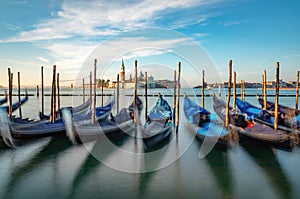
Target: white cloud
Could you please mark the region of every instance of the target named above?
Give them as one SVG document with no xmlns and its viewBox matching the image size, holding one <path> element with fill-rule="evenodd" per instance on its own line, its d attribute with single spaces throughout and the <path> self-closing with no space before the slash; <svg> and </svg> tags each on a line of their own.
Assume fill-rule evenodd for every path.
<svg viewBox="0 0 300 199">
<path fill-rule="evenodd" d="M 35 58 L 43 62 L 47 63 L 51 62 L 47 59 L 42 57 L 37 57 Z"/>
<path fill-rule="evenodd" d="M 101 42 L 111 36 L 116 36 L 124 32 L 138 28 L 155 27 L 158 21 L 164 19 L 166 13 L 171 11 L 170 20 L 165 21 L 168 24 L 157 25 L 175 29 L 196 23 L 202 23 L 212 16 L 211 14 L 207 15 L 198 12 L 198 8 L 216 3 L 224 0 L 172 0 L 174 1 L 163 0 L 157 1 L 153 0 L 131 1 L 101 1 L 95 0 L 87 1 L 65 0 L 61 5 L 60 10 L 55 12 L 51 11 L 51 18 L 41 21 L 37 24 L 32 25 L 33 29 L 20 32 L 9 38 L 0 40 L 0 43 L 11 42 L 30 42 L 39 48 L 45 50 L 43 54 L 39 54 L 39 57 L 33 56 L 37 59 L 50 65 L 56 64 L 59 71 L 75 75 L 90 54 L 97 46 Z M 184 39 L 168 38 L 158 38 L 150 41 L 146 38 L 125 38 L 112 42 L 106 42 L 105 50 L 101 51 L 98 58 L 100 63 L 109 63 L 113 60 L 118 59 L 123 55 L 125 49 L 136 49 L 136 50 L 126 54 L 125 59 L 136 57 L 144 57 L 152 55 L 159 55 L 165 52 L 171 52 L 174 46 L 186 42 Z M 186 11 L 197 8 L 197 16 L 186 14 L 182 11 Z M 171 13 L 181 11 L 178 15 L 173 16 Z M 150 47 L 147 49 L 142 49 L 145 47 Z"/>
<path fill-rule="evenodd" d="M 245 20 L 241 21 L 230 21 L 220 22 L 220 25 L 221 23 L 224 27 L 228 27 L 238 25 L 249 23 L 251 21 Z"/>
<path fill-rule="evenodd" d="M 155 21 L 163 17 L 164 13 L 163 12 L 167 10 L 181 10 L 214 3 L 218 2 L 221 0 L 216 1 L 202 0 L 175 0 L 171 1 L 165 0 L 156 1 L 152 0 L 147 0 L 136 2 L 131 2 L 109 1 L 111 2 L 93 0 L 88 2 L 82 1 L 67 0 L 63 2 L 61 10 L 57 12 L 57 16 L 39 23 L 35 25 L 33 30 L 24 31 L 13 37 L 12 37 L 0 42 L 13 42 L 46 40 L 71 38 L 75 36 L 109 36 L 118 34 L 118 32 L 135 28 L 155 26 Z M 176 24 L 172 24 L 172 27 L 181 27 L 185 26 L 189 23 L 194 22 L 200 23 L 206 20 L 206 16 L 202 16 L 201 18 L 193 19 L 194 18 L 187 15 L 179 20 L 175 18 L 171 19 L 172 21 L 176 21 Z"/>
<path fill-rule="evenodd" d="M 63 71 L 72 71 L 72 73 L 79 70 L 81 66 L 86 59 L 89 54 L 96 48 L 96 46 L 89 42 L 77 42 L 79 43 L 73 42 L 56 42 L 58 43 L 53 42 L 50 44 L 46 44 L 38 45 L 39 47 L 47 50 L 55 62 L 51 64 L 53 64 L 57 65 L 58 70 Z"/>
</svg>

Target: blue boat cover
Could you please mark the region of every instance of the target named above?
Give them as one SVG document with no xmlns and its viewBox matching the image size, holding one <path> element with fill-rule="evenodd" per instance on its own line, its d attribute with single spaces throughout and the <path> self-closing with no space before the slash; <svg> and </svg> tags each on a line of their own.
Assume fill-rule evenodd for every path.
<svg viewBox="0 0 300 199">
<path fill-rule="evenodd" d="M 243 101 L 238 98 L 236 98 L 236 102 L 237 106 L 241 111 L 241 112 L 245 113 L 249 116 L 251 116 L 258 117 L 261 111 L 261 109 L 252 105 L 247 102 Z"/>
<path fill-rule="evenodd" d="M 228 134 L 228 130 L 221 125 L 217 125 L 215 122 L 216 118 L 215 115 L 211 115 L 211 113 L 207 110 L 203 108 L 198 105 L 193 101 L 186 97 L 184 99 L 184 111 L 185 115 L 189 121 L 189 122 L 198 126 L 197 133 L 203 136 L 212 136 L 210 137 L 219 136 L 224 136 Z M 205 115 L 209 117 L 209 122 L 203 122 L 200 127 L 199 123 L 200 118 L 196 116 L 198 116 L 199 115 Z"/>
<path fill-rule="evenodd" d="M 168 119 L 172 120 L 172 110 L 169 105 L 167 101 L 162 98 L 162 96 L 159 96 L 159 98 L 156 104 L 150 112 L 148 116 L 148 120 L 159 119 Z"/>
<path fill-rule="evenodd" d="M 252 105 L 247 102 L 241 100 L 237 98 L 236 101 L 237 106 L 240 110 L 242 112 L 247 114 L 248 119 L 251 119 L 251 117 L 258 118 L 268 123 L 273 124 L 274 122 L 274 118 L 268 111 L 264 110 L 261 109 Z"/>
<path fill-rule="evenodd" d="M 18 109 L 19 107 L 19 102 L 16 102 L 12 104 L 12 112 Z M 22 100 L 21 98 L 20 104 L 22 105 L 26 102 L 28 101 L 28 96 L 26 93 L 26 95 Z M 9 111 L 9 107 L 7 106 L 2 106 L 0 107 L 7 111 L 8 114 Z"/>
<path fill-rule="evenodd" d="M 184 112 L 188 120 L 193 124 L 199 124 L 199 117 L 197 121 L 194 120 L 196 120 L 195 116 L 200 114 L 201 115 L 205 115 L 210 116 L 211 114 L 210 112 L 203 108 L 199 106 L 193 101 L 186 97 L 184 99 Z"/>
</svg>

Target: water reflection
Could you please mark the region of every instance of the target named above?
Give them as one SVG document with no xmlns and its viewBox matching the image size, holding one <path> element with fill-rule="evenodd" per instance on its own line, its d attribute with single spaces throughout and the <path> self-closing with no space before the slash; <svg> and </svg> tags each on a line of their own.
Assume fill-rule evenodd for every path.
<svg viewBox="0 0 300 199">
<path fill-rule="evenodd" d="M 159 164 L 166 154 L 168 150 L 168 146 L 166 146 L 155 152 L 155 155 L 151 155 L 151 152 L 155 150 L 153 148 L 151 151 L 146 151 L 146 152 L 143 157 L 142 160 L 143 161 L 141 165 L 143 168 L 140 170 L 148 171 L 150 172 L 140 173 L 139 180 L 139 197 L 142 197 L 146 195 L 147 188 L 150 184 L 151 183 L 151 179 L 159 172 L 157 171 L 152 171 L 156 168 L 158 168 Z"/>
<path fill-rule="evenodd" d="M 284 173 L 278 160 L 276 156 L 276 149 L 275 149 L 270 146 L 246 141 L 242 141 L 241 144 L 245 150 L 260 167 L 263 171 L 278 195 L 278 197 L 283 199 L 292 198 L 291 190 L 291 186 L 290 183 Z"/>
<path fill-rule="evenodd" d="M 10 194 L 14 192 L 13 191 L 17 184 L 23 180 L 23 176 L 38 168 L 42 163 L 47 162 L 52 159 L 52 161 L 61 153 L 66 150 L 71 146 L 71 143 L 65 137 L 61 136 L 55 136 L 57 137 L 53 137 L 49 143 L 43 146 L 42 150 L 30 159 L 21 165 L 14 168 L 13 169 L 11 178 L 6 188 L 6 193 L 4 198 L 9 198 Z"/>
<path fill-rule="evenodd" d="M 98 140 L 89 154 L 84 162 L 79 169 L 73 181 L 70 193 L 69 198 L 73 198 L 76 193 L 76 192 L 82 183 L 94 170 L 100 166 L 101 166 L 101 162 L 96 158 L 99 154 L 97 153 L 101 153 L 101 159 L 104 160 L 112 153 L 113 153 L 113 150 L 108 150 L 104 151 L 103 149 L 111 149 L 108 147 L 103 147 L 104 142 L 100 140 Z M 119 147 L 126 143 L 129 138 L 128 134 L 122 133 L 117 136 L 111 136 L 108 134 L 106 135 L 109 140 L 114 144 Z"/>
<path fill-rule="evenodd" d="M 222 147 L 218 147 L 218 145 L 215 145 L 215 146 L 205 157 L 212 173 L 215 178 L 216 183 L 222 193 L 222 198 L 233 198 L 233 189 L 232 176 L 228 155 L 228 151 L 229 149 Z M 203 143 L 204 142 L 196 138 L 195 142 L 199 144 L 199 149 Z"/>
</svg>

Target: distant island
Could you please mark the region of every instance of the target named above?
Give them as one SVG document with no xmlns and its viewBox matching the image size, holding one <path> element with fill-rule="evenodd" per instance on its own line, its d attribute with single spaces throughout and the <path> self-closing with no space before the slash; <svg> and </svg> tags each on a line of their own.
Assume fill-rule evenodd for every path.
<svg viewBox="0 0 300 199">
<path fill-rule="evenodd" d="M 282 89 L 292 89 L 296 88 L 296 81 L 289 81 L 287 82 L 282 80 L 282 78 L 279 82 L 279 87 Z M 217 88 L 220 86 L 223 88 L 227 88 L 228 86 L 228 82 L 225 82 L 221 83 L 213 83 L 209 84 L 205 83 L 204 87 L 207 88 Z M 244 82 L 245 89 L 246 88 L 262 88 L 262 83 L 254 82 Z M 267 81 L 266 83 L 267 89 L 269 89 L 271 90 L 275 88 L 276 84 L 276 82 L 274 81 Z M 236 85 L 237 88 L 241 88 L 241 84 L 239 81 Z M 199 86 L 192 87 L 195 88 L 202 88 L 202 85 L 197 85 Z M 232 85 L 233 87 L 233 82 Z"/>
<path fill-rule="evenodd" d="M 125 67 L 123 59 L 120 67 L 119 78 L 119 87 L 122 88 L 126 89 L 130 89 L 134 88 L 135 84 L 135 78 L 130 74 L 129 78 L 127 79 L 126 80 L 125 73 Z M 173 88 L 174 86 L 174 81 L 168 80 L 167 79 L 161 80 L 154 80 L 154 77 L 151 75 L 147 77 L 147 87 L 150 88 Z M 116 88 L 117 86 L 117 81 L 110 81 L 108 78 L 107 80 L 103 79 L 98 79 L 97 82 L 97 87 L 102 87 L 102 85 L 106 88 Z M 141 71 L 138 77 L 137 78 L 137 84 L 139 88 L 144 88 L 146 84 L 146 79 L 145 74 Z"/>
</svg>

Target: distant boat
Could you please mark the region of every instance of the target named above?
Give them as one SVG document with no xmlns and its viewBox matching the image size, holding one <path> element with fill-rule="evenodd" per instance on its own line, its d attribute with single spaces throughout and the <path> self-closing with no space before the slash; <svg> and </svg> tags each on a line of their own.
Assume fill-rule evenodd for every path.
<svg viewBox="0 0 300 199">
<path fill-rule="evenodd" d="M 5 90 L 5 97 L 2 99 L 0 99 L 0 105 L 1 105 L 7 102 L 8 100 L 7 94 Z"/>
<path fill-rule="evenodd" d="M 13 112 L 19 108 L 21 106 L 28 101 L 29 97 L 28 99 L 28 94 L 26 90 L 26 95 L 25 97 L 21 99 L 20 103 L 18 102 L 13 103 L 12 106 L 12 112 Z M 7 114 L 9 112 L 9 108 L 7 104 L 6 106 L 0 106 L 1 109 L 6 110 Z"/>
</svg>

